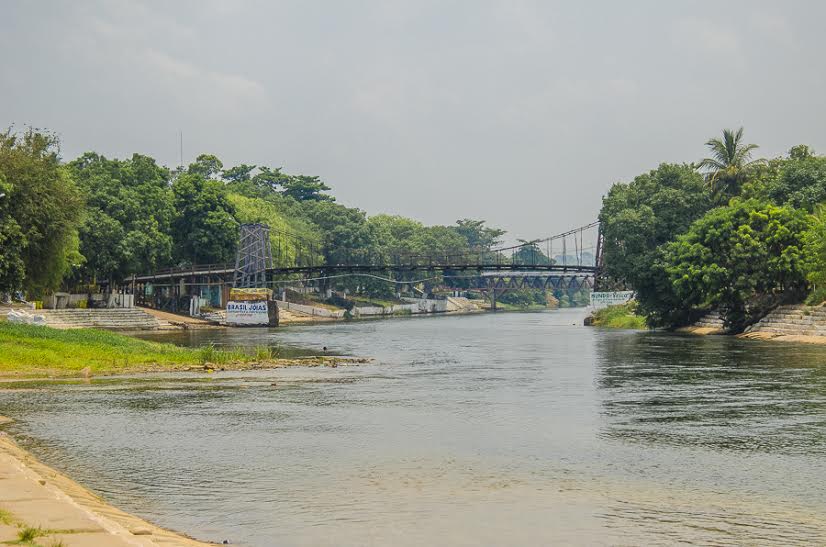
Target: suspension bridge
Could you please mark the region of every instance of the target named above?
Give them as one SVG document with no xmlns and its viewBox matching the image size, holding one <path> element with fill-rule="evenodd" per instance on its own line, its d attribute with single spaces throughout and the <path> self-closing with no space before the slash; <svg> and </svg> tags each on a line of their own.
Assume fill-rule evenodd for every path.
<svg viewBox="0 0 826 547">
<path fill-rule="evenodd" d="M 180 302 L 193 295 L 213 294 L 224 304 L 229 287 L 263 287 L 277 290 L 289 286 L 325 288 L 334 280 L 350 277 L 367 277 L 393 283 L 399 288 L 426 282 L 437 282 L 446 288 L 470 289 L 484 293 L 495 306 L 497 296 L 511 290 L 526 289 L 550 289 L 571 291 L 596 287 L 602 264 L 602 238 L 598 222 L 591 223 L 554 235 L 509 246 L 487 249 L 475 249 L 453 253 L 386 253 L 346 251 L 326 247 L 287 232 L 272 232 L 265 224 L 242 224 L 235 263 L 198 265 L 165 269 L 133 276 L 125 281 L 122 289 L 134 293 L 138 304 L 175 311 L 186 309 Z"/>
</svg>

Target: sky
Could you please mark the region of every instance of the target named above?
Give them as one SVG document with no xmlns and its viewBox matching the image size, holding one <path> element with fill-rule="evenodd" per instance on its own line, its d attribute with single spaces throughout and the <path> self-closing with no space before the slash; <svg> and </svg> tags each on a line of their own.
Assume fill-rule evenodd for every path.
<svg viewBox="0 0 826 547">
<path fill-rule="evenodd" d="M 430 224 L 450 224 L 461 218 L 479 218 L 508 230 L 510 238 L 537 239 L 594 221 L 602 198 L 613 183 L 628 180 L 665 162 L 693 162 L 705 157 L 704 143 L 724 128 L 744 126 L 746 141 L 760 144 L 759 155 L 775 158 L 801 142 L 826 153 L 826 1 L 593 1 L 587 2 L 450 0 L 316 1 L 43 1 L 3 0 L 0 18 L 0 126 L 49 128 L 60 136 L 66 161 L 90 149 L 113 158 L 147 153 L 169 167 L 179 164 L 179 130 L 183 135 L 184 164 L 203 152 L 217 155 L 227 167 L 242 163 L 284 168 L 286 172 L 321 176 L 340 202 L 372 213 L 402 214 Z"/>
</svg>

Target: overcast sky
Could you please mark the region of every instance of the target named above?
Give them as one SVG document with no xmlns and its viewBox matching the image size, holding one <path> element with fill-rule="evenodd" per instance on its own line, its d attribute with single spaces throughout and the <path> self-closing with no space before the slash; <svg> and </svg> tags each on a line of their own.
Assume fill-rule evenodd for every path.
<svg viewBox="0 0 826 547">
<path fill-rule="evenodd" d="M 217 154 L 227 167 L 241 162 L 284 167 L 288 172 L 318 175 L 331 185 L 340 202 L 374 213 L 390 212 L 444 225 L 464 217 L 483 218 L 510 231 L 511 237 L 536 238 L 594 220 L 602 197 L 613 182 L 628 179 L 663 162 L 694 161 L 704 156 L 704 142 L 725 127 L 745 126 L 747 141 L 759 143 L 762 156 L 777 156 L 800 142 L 826 153 L 826 1 L 712 1 L 496 2 L 470 1 L 198 1 L 184 2 L 94 1 L 36 2 L 4 0 L 0 6 L 0 125 L 48 127 L 60 135 L 65 160 L 91 149 L 115 158 L 143 152 L 170 166 L 178 164 L 178 130 L 183 130 L 185 163 L 200 153 Z"/>
</svg>

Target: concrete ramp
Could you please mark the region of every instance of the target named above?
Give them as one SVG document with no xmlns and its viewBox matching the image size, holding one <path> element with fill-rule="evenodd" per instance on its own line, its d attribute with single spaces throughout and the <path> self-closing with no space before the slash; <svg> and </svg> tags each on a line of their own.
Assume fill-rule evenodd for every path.
<svg viewBox="0 0 826 547">
<path fill-rule="evenodd" d="M 160 321 L 154 317 L 137 308 L 118 308 L 116 309 L 71 309 L 49 310 L 37 310 L 37 314 L 43 316 L 47 326 L 60 329 L 91 328 L 118 330 L 155 330 L 162 326 Z"/>
</svg>

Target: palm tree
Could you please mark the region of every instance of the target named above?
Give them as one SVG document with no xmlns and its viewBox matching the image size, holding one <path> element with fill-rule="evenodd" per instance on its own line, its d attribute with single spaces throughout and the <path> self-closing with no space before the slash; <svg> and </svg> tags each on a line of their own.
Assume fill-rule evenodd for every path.
<svg viewBox="0 0 826 547">
<path fill-rule="evenodd" d="M 755 144 L 746 144 L 742 143 L 743 129 L 742 127 L 735 131 L 728 129 L 723 130 L 723 139 L 715 138 L 710 139 L 706 144 L 711 151 L 711 157 L 703 159 L 698 168 L 706 170 L 706 181 L 710 188 L 713 195 L 723 202 L 739 193 L 743 184 L 756 166 L 764 163 L 763 159 L 751 160 L 752 151 L 759 147 Z"/>
</svg>

